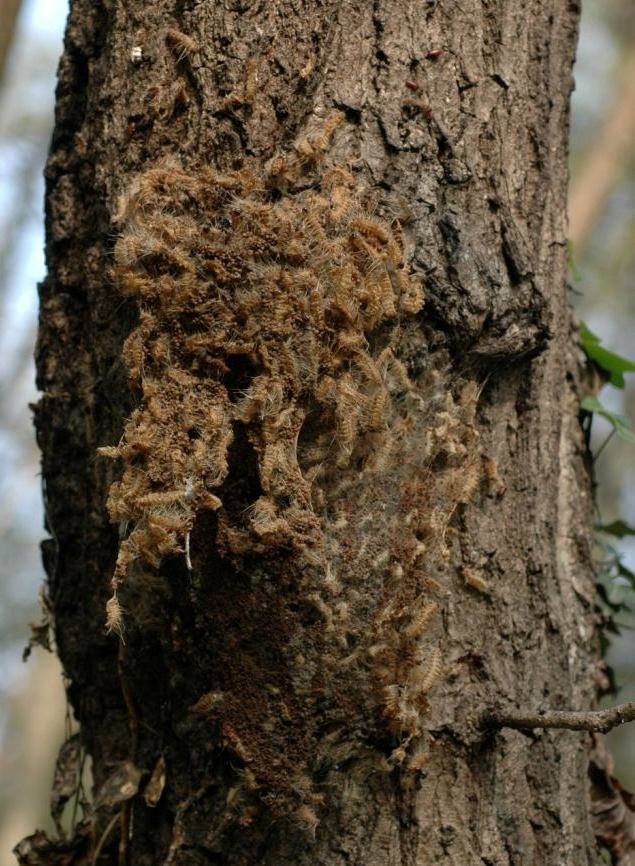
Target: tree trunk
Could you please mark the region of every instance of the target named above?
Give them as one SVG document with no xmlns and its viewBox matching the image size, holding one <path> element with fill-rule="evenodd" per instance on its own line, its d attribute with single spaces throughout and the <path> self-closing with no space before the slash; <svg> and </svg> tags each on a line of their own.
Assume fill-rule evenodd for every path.
<svg viewBox="0 0 635 866">
<path fill-rule="evenodd" d="M 483 732 L 478 720 L 491 707 L 585 709 L 593 704 L 599 667 L 590 553 L 590 499 L 578 418 L 579 361 L 566 294 L 566 169 L 569 98 L 579 8 L 577 2 L 338 2 L 205 3 L 73 0 L 60 72 L 56 126 L 47 173 L 48 277 L 42 288 L 37 426 L 43 457 L 49 540 L 44 547 L 58 648 L 95 778 L 97 805 L 75 862 L 148 864 L 382 864 L 598 864 L 588 816 L 588 735 L 572 732 Z"/>
</svg>

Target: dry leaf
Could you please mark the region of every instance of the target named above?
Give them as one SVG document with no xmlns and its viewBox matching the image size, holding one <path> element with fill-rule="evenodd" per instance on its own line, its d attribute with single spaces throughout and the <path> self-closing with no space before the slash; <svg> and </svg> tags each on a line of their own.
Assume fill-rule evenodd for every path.
<svg viewBox="0 0 635 866">
<path fill-rule="evenodd" d="M 52 788 L 50 796 L 50 806 L 51 814 L 59 833 L 63 835 L 60 822 L 65 805 L 78 789 L 80 781 L 80 766 L 81 760 L 80 755 L 81 745 L 79 733 L 76 733 L 61 746 L 56 763 Z"/>
<path fill-rule="evenodd" d="M 130 761 L 123 761 L 102 785 L 95 799 L 95 810 L 105 806 L 111 806 L 132 798 L 138 791 L 142 772 Z"/>
<path fill-rule="evenodd" d="M 51 637 L 53 621 L 53 613 L 52 604 L 43 588 L 39 594 L 39 598 L 42 615 L 40 623 L 30 623 L 31 636 L 23 652 L 23 661 L 27 661 L 32 651 L 36 646 L 40 646 L 48 652 L 52 651 L 51 644 Z"/>
<path fill-rule="evenodd" d="M 44 832 L 39 831 L 25 838 L 16 845 L 13 851 L 20 866 L 90 866 L 92 860 L 91 853 L 91 822 L 85 821 L 76 826 L 73 838 L 69 840 L 51 840 Z"/>
<path fill-rule="evenodd" d="M 144 789 L 143 796 L 147 806 L 154 808 L 158 803 L 162 795 L 165 786 L 166 776 L 166 765 L 164 757 L 160 756 L 155 766 L 150 779 Z"/>
</svg>

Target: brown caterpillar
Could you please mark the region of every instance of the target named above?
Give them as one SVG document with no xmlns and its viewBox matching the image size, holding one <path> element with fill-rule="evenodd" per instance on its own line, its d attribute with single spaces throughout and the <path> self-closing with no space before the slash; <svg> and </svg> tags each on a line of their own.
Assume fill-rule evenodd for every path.
<svg viewBox="0 0 635 866">
<path fill-rule="evenodd" d="M 199 50 L 199 46 L 196 40 L 175 28 L 169 28 L 166 32 L 166 43 L 171 48 L 175 55 L 177 62 L 190 57 Z"/>
</svg>

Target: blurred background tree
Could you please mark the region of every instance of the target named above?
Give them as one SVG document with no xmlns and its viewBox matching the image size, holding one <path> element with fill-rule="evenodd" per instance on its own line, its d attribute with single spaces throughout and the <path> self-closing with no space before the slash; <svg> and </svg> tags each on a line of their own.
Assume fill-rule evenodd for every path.
<svg viewBox="0 0 635 866">
<path fill-rule="evenodd" d="M 605 2 L 587 2 L 584 6 L 576 70 L 571 147 L 570 234 L 574 262 L 572 302 L 579 315 L 602 340 L 605 346 L 633 360 L 635 353 L 635 5 L 629 0 L 609 0 Z M 592 450 L 598 455 L 595 462 L 597 523 L 607 524 L 620 519 L 635 525 L 635 446 L 613 437 L 601 454 L 598 450 L 612 430 L 605 420 L 593 418 Z M 607 656 L 616 676 L 620 700 L 635 700 L 635 616 L 624 609 L 616 617 L 624 626 L 619 637 L 612 638 Z M 628 726 L 612 732 L 608 740 L 615 756 L 616 774 L 631 791 L 635 788 L 635 728 Z M 602 402 L 611 410 L 635 420 L 635 375 L 627 376 L 624 392 L 607 387 L 602 394 Z M 615 544 L 628 569 L 635 570 L 635 536 L 626 537 Z M 627 582 L 612 587 L 611 600 L 635 609 L 635 594 Z"/>
<path fill-rule="evenodd" d="M 43 575 L 38 548 L 43 525 L 38 452 L 35 444 L 28 405 L 36 398 L 32 357 L 37 315 L 36 283 L 44 275 L 43 244 L 43 168 L 52 127 L 55 72 L 61 49 L 67 3 L 50 0 L 2 0 L 0 7 L 0 251 L 0 344 L 3 348 L 3 362 L 0 366 L 0 778 L 0 865 L 16 863 L 11 850 L 21 836 L 37 826 L 48 826 L 48 796 L 55 754 L 64 732 L 65 706 L 59 665 L 53 656 L 38 650 L 25 667 L 20 659 L 29 634 L 28 623 L 39 619 L 37 596 Z"/>
<path fill-rule="evenodd" d="M 37 313 L 36 282 L 44 276 L 41 176 L 52 125 L 56 63 L 60 54 L 67 0 L 3 0 L 0 9 L 0 301 L 0 338 L 4 353 L 0 373 L 0 768 L 4 784 L 0 792 L 0 866 L 15 862 L 10 848 L 36 825 L 48 828 L 48 794 L 56 753 L 66 725 L 61 672 L 54 658 L 38 649 L 25 667 L 20 658 L 29 635 L 28 623 L 40 619 L 36 596 L 43 577 L 38 548 L 43 524 L 38 458 L 27 404 L 35 399 L 32 355 Z M 605 346 L 627 357 L 635 357 L 635 129 L 635 7 L 631 0 L 587 0 L 584 7 L 573 103 L 570 215 L 573 258 L 571 299 L 580 317 L 601 337 Z M 596 460 L 598 521 L 606 524 L 618 518 L 635 524 L 635 447 L 614 437 Z M 626 627 L 610 644 L 608 659 L 616 674 L 621 700 L 635 700 L 635 616 L 622 610 L 616 619 Z M 631 724 L 610 734 L 618 775 L 627 787 L 635 790 L 635 727 Z M 635 375 L 624 391 L 607 388 L 601 400 L 613 411 L 635 417 Z M 625 566 L 635 571 L 635 537 L 616 542 Z M 611 429 L 601 418 L 593 418 L 592 447 L 597 452 Z M 627 584 L 611 586 L 611 600 L 635 603 L 635 593 Z"/>
</svg>

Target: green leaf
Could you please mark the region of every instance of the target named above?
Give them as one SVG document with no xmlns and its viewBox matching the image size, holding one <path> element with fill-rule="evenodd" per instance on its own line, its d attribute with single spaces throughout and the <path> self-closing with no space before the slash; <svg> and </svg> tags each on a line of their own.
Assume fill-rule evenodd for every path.
<svg viewBox="0 0 635 866">
<path fill-rule="evenodd" d="M 621 539 L 627 536 L 635 536 L 635 529 L 622 520 L 617 520 L 605 525 L 600 524 L 596 526 L 597 530 Z"/>
<path fill-rule="evenodd" d="M 631 586 L 635 588 L 635 574 L 631 570 L 624 566 L 621 559 L 617 566 L 617 570 L 618 574 L 626 579 L 630 582 Z"/>
<path fill-rule="evenodd" d="M 624 377 L 624 372 L 635 372 L 635 363 L 601 346 L 601 339 L 588 328 L 586 324 L 582 321 L 580 331 L 580 337 L 582 346 L 587 356 L 603 370 L 609 374 L 610 383 L 615 387 L 624 388 L 625 384 Z"/>
<path fill-rule="evenodd" d="M 602 405 L 596 396 L 589 395 L 581 401 L 581 408 L 589 412 L 595 413 L 605 418 L 613 427 L 618 436 L 624 441 L 635 444 L 635 434 L 632 430 L 630 424 L 630 420 L 626 417 L 611 412 Z"/>
<path fill-rule="evenodd" d="M 600 583 L 596 583 L 596 589 L 604 604 L 614 613 L 620 612 L 624 608 L 623 602 L 611 600 L 606 587 Z"/>
<path fill-rule="evenodd" d="M 580 322 L 580 335 L 582 346 L 586 352 L 589 348 L 595 345 L 599 345 L 601 343 L 601 339 L 589 329 L 585 322 Z"/>
<path fill-rule="evenodd" d="M 627 622 L 620 621 L 616 621 L 617 628 L 621 631 L 635 631 L 635 626 Z"/>
</svg>

